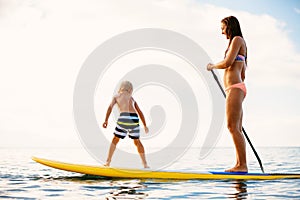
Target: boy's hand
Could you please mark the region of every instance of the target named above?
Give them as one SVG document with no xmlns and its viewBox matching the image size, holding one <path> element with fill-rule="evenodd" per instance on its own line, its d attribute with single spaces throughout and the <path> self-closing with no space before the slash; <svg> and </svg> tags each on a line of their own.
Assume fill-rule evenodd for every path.
<svg viewBox="0 0 300 200">
<path fill-rule="evenodd" d="M 106 120 L 103 124 L 103 128 L 107 128 L 108 122 Z"/>
<path fill-rule="evenodd" d="M 145 129 L 145 133 L 148 134 L 149 130 L 147 126 L 145 126 L 144 129 Z"/>
</svg>

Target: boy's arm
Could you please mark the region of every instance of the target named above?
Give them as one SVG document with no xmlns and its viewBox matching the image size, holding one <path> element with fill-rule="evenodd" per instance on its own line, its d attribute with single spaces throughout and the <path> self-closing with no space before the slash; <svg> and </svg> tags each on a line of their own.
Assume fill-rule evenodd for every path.
<svg viewBox="0 0 300 200">
<path fill-rule="evenodd" d="M 147 133 L 149 132 L 148 127 L 147 127 L 145 118 L 137 103 L 134 101 L 134 106 L 137 112 L 140 117 L 141 120 L 144 126 L 146 134 Z"/>
<path fill-rule="evenodd" d="M 107 111 L 104 123 L 103 124 L 103 128 L 106 128 L 108 123 L 108 119 L 112 111 L 113 107 L 116 103 L 116 97 L 113 97 L 112 101 L 109 106 L 107 110 Z"/>
</svg>

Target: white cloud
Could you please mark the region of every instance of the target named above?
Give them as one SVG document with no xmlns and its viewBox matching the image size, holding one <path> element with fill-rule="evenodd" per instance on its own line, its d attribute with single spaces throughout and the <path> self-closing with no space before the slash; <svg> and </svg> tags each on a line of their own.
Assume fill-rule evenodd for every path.
<svg viewBox="0 0 300 200">
<path fill-rule="evenodd" d="M 0 126 L 0 130 L 6 133 L 16 132 L 15 126 L 19 127 L 17 131 L 20 135 L 23 130 L 29 133 L 39 133 L 41 129 L 47 136 L 49 141 L 57 141 L 61 132 L 65 133 L 64 138 L 76 137 L 73 123 L 72 102 L 72 93 L 77 74 L 83 62 L 92 50 L 104 41 L 115 35 L 125 31 L 140 28 L 150 27 L 170 29 L 186 35 L 194 40 L 204 48 L 215 63 L 222 59 L 227 43 L 220 30 L 220 21 L 224 16 L 235 15 L 239 18 L 246 41 L 248 45 L 249 66 L 247 83 L 251 86 L 253 95 L 257 91 L 289 88 L 298 92 L 300 88 L 300 72 L 298 68 L 300 61 L 300 56 L 289 39 L 283 23 L 267 15 L 256 15 L 245 12 L 234 11 L 208 4 L 204 5 L 192 0 L 160 1 L 161 0 L 143 1 L 136 0 L 130 1 L 98 1 L 94 0 L 86 1 L 60 1 L 56 0 L 48 1 L 25 1 L 2 1 L 0 24 L 1 30 L 0 49 L 1 58 L 0 62 L 1 70 L 0 81 L 1 95 L 0 116 L 1 122 L 7 124 L 5 127 Z M 250 98 L 247 103 L 249 107 L 256 108 L 253 102 Z M 16 136 L 6 134 L 7 140 L 13 141 Z M 75 145 L 78 139 L 73 139 Z"/>
<path fill-rule="evenodd" d="M 300 9 L 298 8 L 294 8 L 294 11 L 298 14 L 300 14 Z"/>
</svg>

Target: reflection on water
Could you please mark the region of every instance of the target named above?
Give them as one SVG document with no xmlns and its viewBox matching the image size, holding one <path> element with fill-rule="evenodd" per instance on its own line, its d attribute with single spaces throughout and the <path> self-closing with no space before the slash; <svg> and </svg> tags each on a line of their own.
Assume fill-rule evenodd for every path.
<svg viewBox="0 0 300 200">
<path fill-rule="evenodd" d="M 117 189 L 112 189 L 114 190 L 110 191 L 108 195 L 106 195 L 106 199 L 125 199 L 123 198 L 130 199 L 144 199 L 148 196 L 146 193 L 142 192 L 138 192 L 138 190 L 146 187 L 140 182 L 134 181 L 113 181 L 112 184 L 113 185 L 116 187 L 117 185 Z"/>
<path fill-rule="evenodd" d="M 181 199 L 192 198 L 198 194 L 207 195 L 207 199 L 215 196 L 217 198 L 223 197 L 233 199 L 248 199 L 247 185 L 247 181 L 241 180 L 220 180 L 216 181 L 208 180 L 198 180 L 188 181 L 176 180 L 144 179 L 112 179 L 100 177 L 98 176 L 84 175 L 82 176 L 56 177 L 57 178 L 49 177 L 39 179 L 45 182 L 54 181 L 62 182 L 67 181 L 68 183 L 73 182 L 72 186 L 76 183 L 81 184 L 80 189 L 83 191 L 89 191 L 95 196 L 99 191 L 104 195 L 106 200 L 119 199 L 142 199 L 151 198 L 151 190 L 158 190 L 166 195 L 165 199 Z M 172 192 L 174 195 L 174 191 L 185 191 L 186 195 L 179 195 L 177 194 L 173 196 L 167 193 Z M 47 191 L 55 192 L 53 189 L 47 189 Z M 218 191 L 219 189 L 223 190 L 223 195 Z M 186 187 L 181 187 L 186 184 Z M 57 189 L 56 192 L 60 192 Z M 46 191 L 44 188 L 43 191 Z"/>
<path fill-rule="evenodd" d="M 238 180 L 230 182 L 232 183 L 232 187 L 237 191 L 231 194 L 229 194 L 229 198 L 238 199 L 247 199 L 248 194 L 247 191 L 247 186 L 246 181 Z"/>
<path fill-rule="evenodd" d="M 95 194 L 97 190 L 98 191 L 102 191 L 106 190 L 105 198 L 109 200 L 112 199 L 145 199 L 148 195 L 147 193 L 139 191 L 147 187 L 147 186 L 143 184 L 141 179 L 137 180 L 133 179 L 112 179 L 98 176 L 90 175 L 84 175 L 80 176 L 65 176 L 67 177 L 62 176 L 53 178 L 54 177 L 50 177 L 38 178 L 44 182 L 55 181 L 62 182 L 66 181 L 80 184 L 82 190 L 87 191 L 94 191 Z M 54 191 L 53 189 L 50 191 Z"/>
<path fill-rule="evenodd" d="M 109 192 L 110 193 L 106 195 L 106 199 L 110 200 L 111 199 L 144 199 L 148 196 L 146 193 L 142 192 L 138 192 L 139 189 L 142 189 L 146 187 L 140 181 L 130 180 L 128 181 L 112 181 L 112 184 L 115 188 L 117 185 L 117 189 L 114 189 Z"/>
</svg>

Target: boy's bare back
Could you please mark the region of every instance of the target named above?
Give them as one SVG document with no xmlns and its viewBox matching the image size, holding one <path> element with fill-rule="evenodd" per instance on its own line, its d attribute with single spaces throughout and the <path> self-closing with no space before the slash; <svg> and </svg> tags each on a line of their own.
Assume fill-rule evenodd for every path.
<svg viewBox="0 0 300 200">
<path fill-rule="evenodd" d="M 136 113 L 135 105 L 135 101 L 133 99 L 131 95 L 131 93 L 124 91 L 126 92 L 121 92 L 117 94 L 114 98 L 119 108 L 120 112 L 123 112 Z"/>
<path fill-rule="evenodd" d="M 105 122 L 103 123 L 103 127 L 106 128 L 108 123 L 108 119 L 115 104 L 117 104 L 119 109 L 120 113 L 137 113 L 139 116 L 144 126 L 146 134 L 147 133 L 149 132 L 148 128 L 146 124 L 145 118 L 143 114 L 138 105 L 132 97 L 132 93 L 133 89 L 132 84 L 128 81 L 123 81 L 121 85 L 117 95 L 114 96 L 112 101 L 107 111 L 105 119 Z"/>
</svg>

